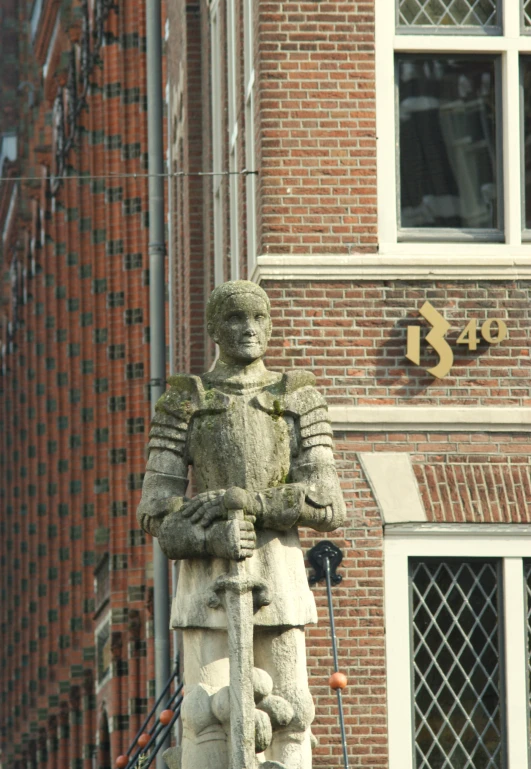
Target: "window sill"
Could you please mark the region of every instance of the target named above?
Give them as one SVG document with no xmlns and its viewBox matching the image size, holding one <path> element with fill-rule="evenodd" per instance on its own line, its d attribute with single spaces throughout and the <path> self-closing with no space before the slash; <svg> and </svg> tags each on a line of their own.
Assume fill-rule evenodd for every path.
<svg viewBox="0 0 531 769">
<path fill-rule="evenodd" d="M 266 280 L 290 281 L 295 280 L 350 280 L 354 281 L 403 280 L 531 280 L 531 245 L 511 246 L 503 244 L 473 244 L 467 245 L 443 244 L 381 244 L 379 254 L 369 255 L 352 254 L 338 255 L 260 255 L 251 278 L 255 282 Z"/>
<path fill-rule="evenodd" d="M 471 244 L 481 244 L 504 243 L 505 237 L 503 231 L 494 229 L 490 230 L 470 229 L 446 229 L 414 228 L 403 228 L 398 230 L 397 237 L 398 242 L 403 243 L 421 243 L 428 244 L 435 243 L 446 244 L 450 243 Z"/>
</svg>

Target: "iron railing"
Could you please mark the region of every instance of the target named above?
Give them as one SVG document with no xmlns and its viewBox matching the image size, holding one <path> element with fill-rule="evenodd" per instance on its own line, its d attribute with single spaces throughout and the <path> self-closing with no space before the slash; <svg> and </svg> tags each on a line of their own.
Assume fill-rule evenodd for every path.
<svg viewBox="0 0 531 769">
<path fill-rule="evenodd" d="M 172 729 L 180 715 L 183 698 L 183 683 L 179 681 L 179 666 L 177 662 L 161 694 L 157 699 L 131 743 L 126 755 L 118 758 L 116 765 L 119 769 L 148 769 L 160 750 L 166 747 L 167 740 L 171 734 Z M 163 704 L 163 711 L 171 711 L 172 715 L 162 720 L 156 715 Z M 172 684 L 175 684 L 175 690 L 171 693 Z"/>
</svg>

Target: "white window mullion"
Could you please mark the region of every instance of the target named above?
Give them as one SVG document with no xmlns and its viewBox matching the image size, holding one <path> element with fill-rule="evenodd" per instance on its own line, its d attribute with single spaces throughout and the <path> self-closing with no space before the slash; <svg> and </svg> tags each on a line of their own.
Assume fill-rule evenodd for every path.
<svg viewBox="0 0 531 769">
<path fill-rule="evenodd" d="M 375 54 L 376 58 L 376 122 L 377 144 L 377 193 L 378 215 L 378 234 L 380 245 L 396 243 L 397 237 L 397 201 L 398 189 L 397 185 L 398 129 L 396 122 L 396 110 L 393 43 L 395 24 L 394 2 L 388 3 L 381 0 L 375 3 L 376 28 Z"/>
<path fill-rule="evenodd" d="M 502 108 L 503 158 L 504 219 L 505 238 L 507 245 L 518 246 L 521 242 L 522 223 L 521 202 L 521 165 L 520 120 L 519 56 L 518 50 L 508 50 L 502 57 Z"/>
<path fill-rule="evenodd" d="M 513 50 L 525 52 L 531 52 L 531 36 L 511 37 L 502 36 L 442 35 L 438 36 L 412 35 L 395 35 L 393 42 L 395 51 L 407 52 L 446 53 L 451 53 L 455 52 L 480 54 L 501 53 L 507 50 Z"/>
<path fill-rule="evenodd" d="M 236 45 L 235 0 L 227 0 L 227 45 L 228 67 L 228 121 L 229 143 L 229 169 L 230 173 L 229 182 L 230 226 L 231 280 L 239 279 L 239 222 L 238 199 L 238 147 L 237 143 L 238 137 L 236 73 L 237 64 Z"/>
<path fill-rule="evenodd" d="M 501 0 L 502 7 L 503 27 L 503 31 L 504 37 L 516 39 L 520 37 L 521 30 L 522 10 L 522 0 Z"/>
<path fill-rule="evenodd" d="M 521 132 L 519 57 L 518 42 L 529 42 L 520 35 L 521 17 L 521 0 L 502 0 L 504 37 L 508 46 L 507 52 L 503 58 L 502 77 L 503 101 L 502 109 L 503 123 L 504 212 L 506 242 L 511 245 L 520 245 L 523 226 L 522 215 Z"/>
<path fill-rule="evenodd" d="M 391 540 L 385 540 L 384 545 L 386 641 L 386 655 L 388 714 L 389 769 L 413 769 L 413 702 L 411 660 L 411 626 L 409 590 L 408 558 L 403 549 Z"/>
<path fill-rule="evenodd" d="M 506 689 L 507 769 L 521 769 L 528 766 L 528 732 L 527 671 L 528 667 L 527 652 L 527 633 L 525 613 L 525 591 L 522 558 L 504 558 L 503 563 L 503 594 L 505 643 L 504 648 L 505 657 L 504 661 Z"/>
<path fill-rule="evenodd" d="M 221 128 L 223 120 L 221 101 L 221 74 L 222 70 L 221 47 L 221 36 L 219 12 L 219 6 L 216 1 L 211 7 L 211 44 L 212 130 L 213 210 L 214 280 L 216 286 L 224 281 L 223 226 L 223 212 L 222 137 Z"/>
<path fill-rule="evenodd" d="M 247 171 L 256 171 L 255 137 L 254 132 L 255 128 L 254 117 L 254 83 L 255 79 L 254 70 L 253 8 L 253 0 L 244 0 L 244 75 L 245 97 L 245 133 L 246 165 Z M 252 275 L 256 262 L 257 247 L 256 222 L 256 178 L 253 172 L 246 175 L 246 208 L 247 230 L 247 266 L 248 274 Z"/>
</svg>

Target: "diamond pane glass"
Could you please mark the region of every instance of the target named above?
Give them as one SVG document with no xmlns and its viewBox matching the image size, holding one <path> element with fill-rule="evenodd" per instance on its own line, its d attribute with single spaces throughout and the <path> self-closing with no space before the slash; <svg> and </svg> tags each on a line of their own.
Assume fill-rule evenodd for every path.
<svg viewBox="0 0 531 769">
<path fill-rule="evenodd" d="M 531 561 L 524 561 L 524 573 L 526 588 L 527 610 L 527 633 L 528 665 L 528 696 L 530 699 L 529 705 L 531 714 Z"/>
<path fill-rule="evenodd" d="M 531 28 L 531 0 L 523 0 L 523 12 L 524 24 L 526 28 Z"/>
<path fill-rule="evenodd" d="M 500 769 L 504 764 L 504 751 L 501 720 L 499 643 L 498 638 L 498 586 L 497 569 L 495 563 L 476 560 L 465 562 L 453 560 L 443 562 L 431 560 L 411 563 L 411 580 L 413 623 L 413 653 L 416 769 Z"/>
<path fill-rule="evenodd" d="M 498 27 L 498 12 L 496 0 L 399 0 L 398 7 L 398 27 L 437 27 L 441 28 L 492 27 Z"/>
<path fill-rule="evenodd" d="M 498 163 L 496 133 L 496 58 L 483 56 L 427 55 L 399 54 L 397 58 L 398 74 L 400 174 L 400 227 L 407 228 L 497 229 L 499 225 L 497 171 Z"/>
</svg>

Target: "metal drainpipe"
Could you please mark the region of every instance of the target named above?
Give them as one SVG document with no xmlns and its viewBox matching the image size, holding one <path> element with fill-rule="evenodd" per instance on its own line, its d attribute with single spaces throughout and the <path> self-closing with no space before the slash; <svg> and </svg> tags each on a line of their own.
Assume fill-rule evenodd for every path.
<svg viewBox="0 0 531 769">
<path fill-rule="evenodd" d="M 163 130 L 162 57 L 161 0 L 146 0 L 147 70 L 148 167 L 149 175 L 149 215 L 150 335 L 150 355 L 151 399 L 152 413 L 157 401 L 165 390 L 166 362 L 165 317 L 165 282 L 164 278 L 165 238 Z M 169 596 L 168 591 L 168 562 L 161 550 L 157 540 L 153 539 L 155 671 L 156 679 L 156 698 L 161 694 L 170 675 Z M 157 769 L 164 769 L 165 765 L 160 751 L 157 756 Z"/>
</svg>

